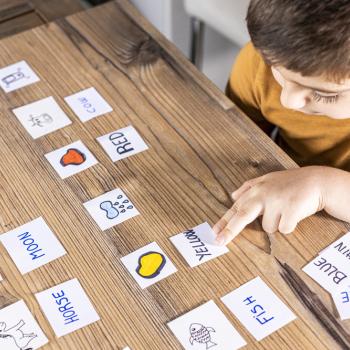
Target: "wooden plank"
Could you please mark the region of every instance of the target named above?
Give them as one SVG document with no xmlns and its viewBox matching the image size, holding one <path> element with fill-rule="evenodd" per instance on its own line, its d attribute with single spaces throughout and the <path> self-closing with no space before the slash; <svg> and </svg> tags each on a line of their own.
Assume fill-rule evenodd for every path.
<svg viewBox="0 0 350 350">
<path fill-rule="evenodd" d="M 32 28 L 46 23 L 33 11 L 7 20 L 0 23 L 0 38 L 6 37 Z"/>
<path fill-rule="evenodd" d="M 0 140 L 0 229 L 4 232 L 43 215 L 67 250 L 67 255 L 24 276 L 20 275 L 4 248 L 0 247 L 0 271 L 6 280 L 0 283 L 0 305 L 4 306 L 21 298 L 25 300 L 51 341 L 44 349 L 118 349 L 128 345 L 133 349 L 182 349 L 165 323 L 213 298 L 233 324 L 248 341 L 247 349 L 342 349 L 350 347 L 349 324 L 338 320 L 329 295 L 301 271 L 301 267 L 319 251 L 346 231 L 347 226 L 321 214 L 303 221 L 293 235 L 265 234 L 257 221 L 251 225 L 229 246 L 230 253 L 194 269 L 189 268 L 170 243 L 169 236 L 205 221 L 213 224 L 231 204 L 230 193 L 246 180 L 273 170 L 295 167 L 295 163 L 286 155 L 234 106 L 225 106 L 225 98 L 209 86 L 196 70 L 192 68 L 171 44 L 162 37 L 127 3 L 120 0 L 24 33 L 0 41 L 0 67 L 25 58 L 41 78 L 40 82 L 9 94 L 0 93 L 0 123 L 2 132 Z M 297 315 L 298 319 L 260 342 L 256 341 L 222 305 L 219 298 L 257 275 L 261 276 Z M 101 321 L 61 338 L 56 339 L 32 294 L 74 277 L 79 279 L 101 317 Z M 157 241 L 179 269 L 177 273 L 142 292 L 120 262 L 119 258 L 152 241 Z M 37 140 L 32 140 L 12 114 L 11 109 L 50 95 L 54 96 L 73 121 L 72 125 Z M 84 209 L 81 203 L 120 186 L 135 204 L 141 215 L 104 232 L 99 229 Z M 83 141 L 99 160 L 99 165 L 62 181 L 44 159 L 44 154 L 79 139 Z M 136 127 L 150 147 L 148 151 L 113 164 L 95 141 L 96 137 L 131 124 Z M 93 85 L 113 107 L 113 112 L 82 124 L 63 103 L 63 97 Z"/>
<path fill-rule="evenodd" d="M 83 6 L 83 2 L 79 0 L 28 0 L 31 5 L 46 22 L 50 22 L 56 19 L 71 15 L 77 12 L 84 10 L 86 7 Z"/>
<path fill-rule="evenodd" d="M 2 22 L 28 13 L 33 11 L 33 7 L 29 4 L 27 0 L 14 0 L 10 1 L 4 0 L 0 0 L 0 22 Z"/>
</svg>

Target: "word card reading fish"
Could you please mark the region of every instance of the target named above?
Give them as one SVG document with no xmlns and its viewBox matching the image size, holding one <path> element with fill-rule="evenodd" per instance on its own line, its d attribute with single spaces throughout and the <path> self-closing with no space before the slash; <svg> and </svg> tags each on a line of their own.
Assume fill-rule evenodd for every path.
<svg viewBox="0 0 350 350">
<path fill-rule="evenodd" d="M 147 145 L 133 126 L 129 126 L 97 138 L 98 143 L 99 142 L 113 162 L 123 159 L 135 154 L 139 153 L 148 149 Z"/>
<path fill-rule="evenodd" d="M 274 293 L 265 283 L 260 277 L 257 277 L 238 288 L 220 299 L 258 341 L 262 339 L 294 320 L 296 317 L 293 313 Z"/>
<path fill-rule="evenodd" d="M 40 79 L 25 61 L 21 61 L 16 63 L 0 69 L 0 86 L 6 93 L 10 92 L 39 81 Z"/>
<path fill-rule="evenodd" d="M 333 293 L 332 292 L 332 297 L 335 304 L 341 320 L 345 320 L 350 318 L 350 285 L 347 285 L 347 286 L 338 290 Z"/>
<path fill-rule="evenodd" d="M 21 300 L 0 310 L 0 349 L 5 350 L 17 350 L 38 349 L 49 342 L 48 340 L 23 300 Z"/>
<path fill-rule="evenodd" d="M 111 112 L 113 109 L 103 98 L 96 90 L 96 89 L 92 87 L 69 96 L 65 97 L 65 101 L 79 118 L 83 123 L 98 116 Z"/>
<path fill-rule="evenodd" d="M 98 163 L 95 157 L 81 141 L 77 141 L 73 143 L 51 152 L 45 155 L 46 158 L 62 179 L 66 178 L 87 169 L 92 166 Z"/>
<path fill-rule="evenodd" d="M 134 206 L 125 194 L 121 189 L 115 189 L 85 203 L 84 202 L 84 206 L 89 213 L 93 218 L 102 231 L 110 228 L 139 214 L 138 210 Z"/>
<path fill-rule="evenodd" d="M 190 266 L 194 267 L 229 252 L 228 248 L 225 246 L 219 246 L 215 244 L 215 240 L 216 236 L 209 224 L 205 222 L 193 228 L 181 233 L 174 236 L 170 238 L 171 241 L 182 255 Z"/>
<path fill-rule="evenodd" d="M 168 326 L 184 348 L 186 350 L 205 350 L 209 349 L 222 350 L 233 350 L 241 348 L 247 344 L 243 338 L 232 325 L 218 307 L 213 301 L 210 301 L 168 323 Z"/>
<path fill-rule="evenodd" d="M 332 247 L 325 250 L 319 255 L 304 267 L 302 270 L 306 273 L 312 278 L 321 286 L 325 289 L 332 294 L 339 289 L 345 288 L 350 282 L 349 276 L 350 276 L 349 258 L 340 251 Z"/>
<path fill-rule="evenodd" d="M 27 273 L 64 255 L 66 252 L 64 248 L 41 216 L 38 218 L 0 236 L 0 240 L 3 244 L 19 270 L 23 274 Z"/>
<path fill-rule="evenodd" d="M 176 267 L 174 265 L 169 259 L 158 245 L 157 243 L 153 242 L 137 250 L 120 259 L 142 289 L 143 289 L 169 276 L 177 271 Z"/>
<path fill-rule="evenodd" d="M 51 96 L 14 109 L 13 112 L 23 126 L 31 136 L 35 139 L 50 133 L 71 124 L 71 121 L 57 103 L 52 96 Z"/>
<path fill-rule="evenodd" d="M 100 319 L 92 304 L 83 289 L 81 285 L 77 279 L 73 279 L 56 286 L 35 294 L 37 300 L 44 313 L 55 333 L 57 337 L 60 337 L 75 331 L 99 320 Z"/>
</svg>

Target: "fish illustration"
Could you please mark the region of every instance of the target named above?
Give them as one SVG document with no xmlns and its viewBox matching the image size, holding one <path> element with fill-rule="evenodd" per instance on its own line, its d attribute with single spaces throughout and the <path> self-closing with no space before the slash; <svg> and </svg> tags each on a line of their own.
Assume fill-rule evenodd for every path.
<svg viewBox="0 0 350 350">
<path fill-rule="evenodd" d="M 33 348 L 27 348 L 28 344 L 35 338 L 38 336 L 34 333 L 24 333 L 21 328 L 26 324 L 23 320 L 20 320 L 17 324 L 12 327 L 8 328 L 7 329 L 7 324 L 4 322 L 0 322 L 0 345 L 1 343 L 1 339 L 12 338 L 17 349 L 22 350 L 30 350 Z"/>
<path fill-rule="evenodd" d="M 192 346 L 194 342 L 195 342 L 206 345 L 206 349 L 209 349 L 217 345 L 217 344 L 212 341 L 211 338 L 210 332 L 216 332 L 214 328 L 210 327 L 205 327 L 204 325 L 197 323 L 192 323 L 189 328 L 190 334 L 191 335 L 189 340 Z"/>
</svg>

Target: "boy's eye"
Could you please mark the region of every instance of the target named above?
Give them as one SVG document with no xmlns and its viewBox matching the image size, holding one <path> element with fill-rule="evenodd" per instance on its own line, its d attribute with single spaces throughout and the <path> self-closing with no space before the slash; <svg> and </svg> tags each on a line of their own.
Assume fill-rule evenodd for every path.
<svg viewBox="0 0 350 350">
<path fill-rule="evenodd" d="M 328 96 L 322 95 L 320 94 L 315 91 L 313 91 L 312 94 L 312 99 L 317 102 L 330 103 L 336 103 L 339 97 L 339 95 L 338 94 L 334 95 L 326 95 Z"/>
</svg>

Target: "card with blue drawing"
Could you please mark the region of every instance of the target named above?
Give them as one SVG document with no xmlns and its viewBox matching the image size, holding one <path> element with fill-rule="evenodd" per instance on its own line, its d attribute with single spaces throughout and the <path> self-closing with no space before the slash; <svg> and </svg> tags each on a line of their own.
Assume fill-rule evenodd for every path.
<svg viewBox="0 0 350 350">
<path fill-rule="evenodd" d="M 297 318 L 294 314 L 275 294 L 260 277 L 256 277 L 228 294 L 221 298 L 223 302 L 256 339 L 259 341 Z"/>
<path fill-rule="evenodd" d="M 48 340 L 23 300 L 17 302 L 1 309 L 0 310 L 0 350 L 23 350 L 38 349 L 49 342 Z"/>
<path fill-rule="evenodd" d="M 61 337 L 95 322 L 100 319 L 92 304 L 81 285 L 77 279 L 72 279 L 41 292 L 34 294 L 39 304 L 55 333 L 57 337 Z"/>
<path fill-rule="evenodd" d="M 7 93 L 39 81 L 40 79 L 25 61 L 21 61 L 16 63 L 15 63 L 0 69 L 0 85 L 3 90 Z"/>
<path fill-rule="evenodd" d="M 210 301 L 168 323 L 168 326 L 179 341 L 185 350 L 205 350 L 209 349 L 222 350 L 234 350 L 239 349 L 247 344 L 244 339 L 233 326 L 219 308 L 213 301 Z"/>
<path fill-rule="evenodd" d="M 83 122 L 85 122 L 96 117 L 110 112 L 113 110 L 112 108 L 97 91 L 94 87 L 93 87 L 80 91 L 72 95 L 65 97 L 65 101 L 79 118 Z"/>
<path fill-rule="evenodd" d="M 100 228 L 102 230 L 106 230 L 131 218 L 140 214 L 133 204 L 126 195 L 121 189 L 116 189 L 111 191 L 110 191 L 85 203 L 84 202 L 84 206 L 89 213 L 93 218 Z"/>
<path fill-rule="evenodd" d="M 52 96 L 45 98 L 17 108 L 12 110 L 22 125 L 33 138 L 36 139 L 52 132 L 71 124 L 70 120 Z"/>
<path fill-rule="evenodd" d="M 147 145 L 137 131 L 133 126 L 128 126 L 97 138 L 97 140 L 101 145 L 113 162 L 123 159 L 135 154 L 139 153 L 148 149 Z"/>
<path fill-rule="evenodd" d="M 205 222 L 193 228 L 187 230 L 170 238 L 171 242 L 173 243 L 180 253 L 191 267 L 194 267 L 220 256 L 230 251 L 228 249 L 226 246 L 219 246 L 215 244 L 215 240 L 216 236 L 208 223 Z"/>
<path fill-rule="evenodd" d="M 45 155 L 46 158 L 62 179 L 64 179 L 68 177 L 78 173 L 91 167 L 98 163 L 95 157 L 83 143 L 80 140 L 73 143 L 46 154 Z"/>
<path fill-rule="evenodd" d="M 121 258 L 121 261 L 142 289 L 146 288 L 159 281 L 169 276 L 178 270 L 155 241 Z"/>
<path fill-rule="evenodd" d="M 23 274 L 27 273 L 48 263 L 66 254 L 66 251 L 42 217 L 40 217 L 34 220 L 1 235 L 0 236 L 0 240 L 6 249 L 19 270 Z"/>
</svg>

